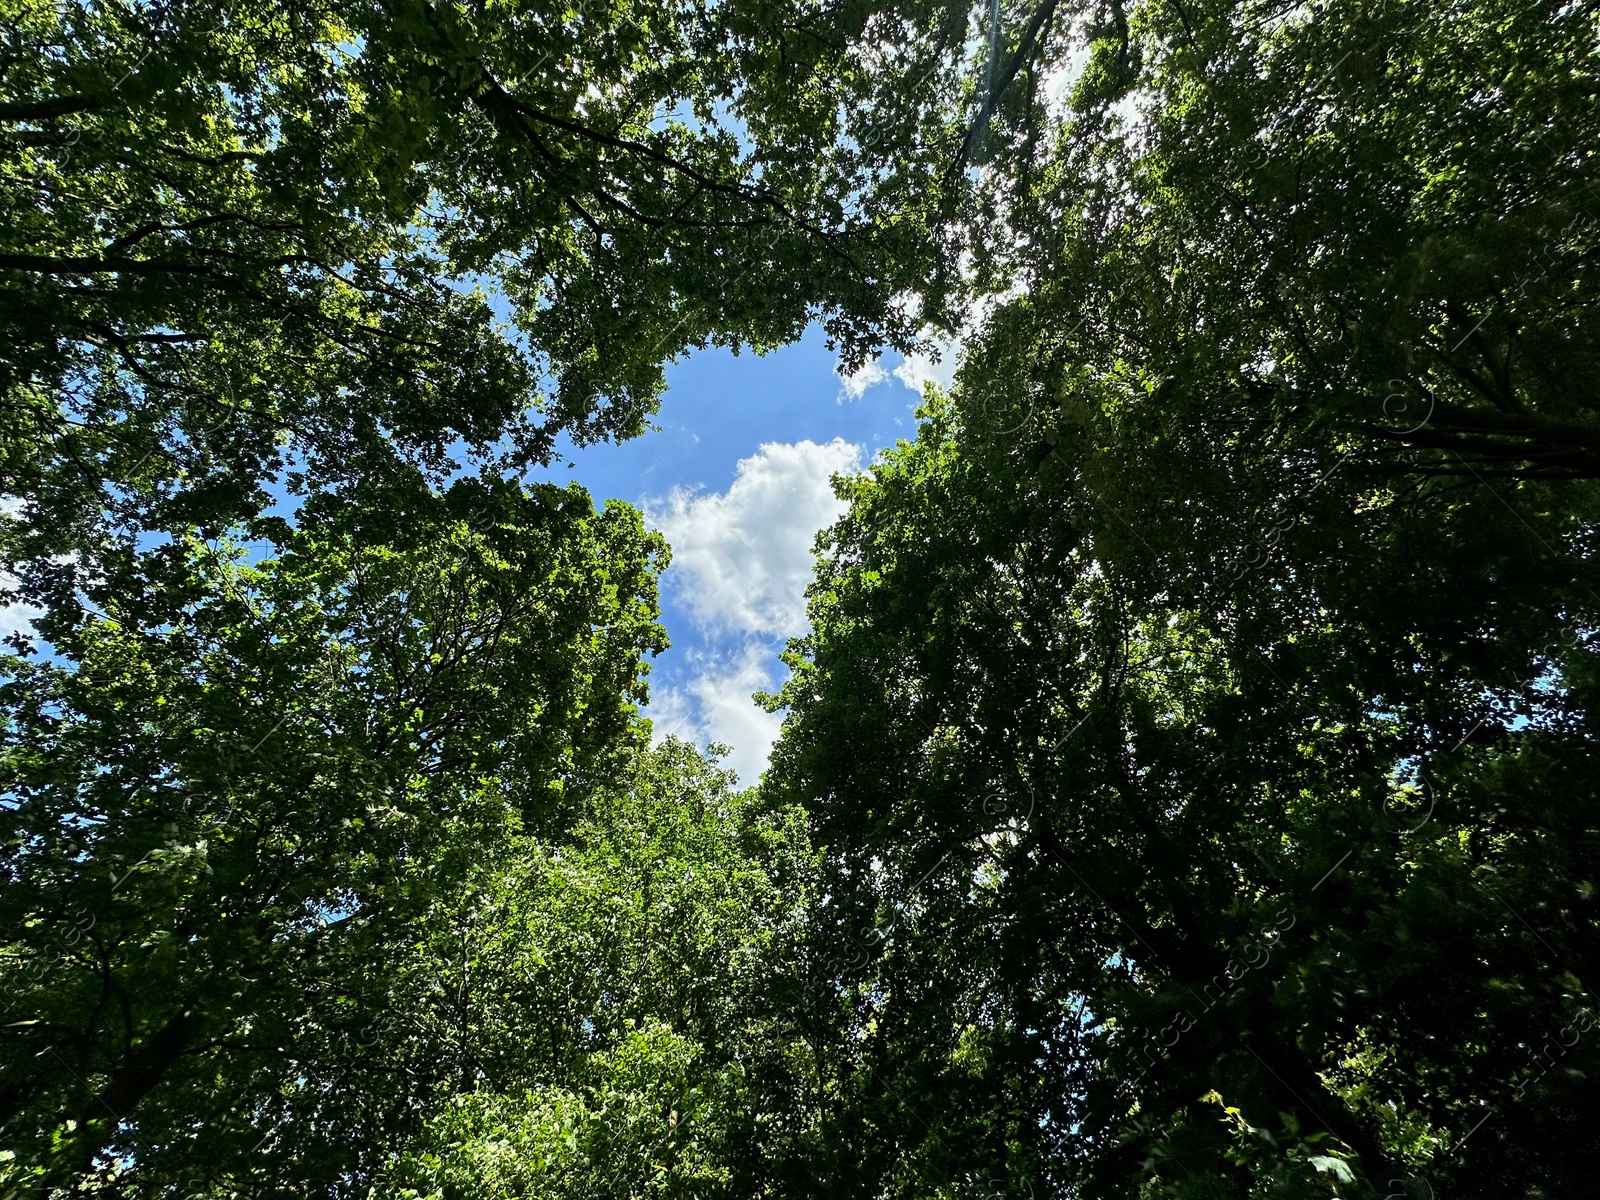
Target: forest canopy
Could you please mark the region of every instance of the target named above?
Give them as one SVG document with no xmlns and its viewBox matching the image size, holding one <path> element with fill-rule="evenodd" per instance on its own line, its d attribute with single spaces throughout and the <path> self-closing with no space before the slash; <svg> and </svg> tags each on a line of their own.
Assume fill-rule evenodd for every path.
<svg viewBox="0 0 1600 1200">
<path fill-rule="evenodd" d="M 1560 1197 L 1585 1194 L 1600 1165 L 1599 915 L 1600 366 L 1600 7 L 1554 0 L 1099 0 L 544 4 L 390 0 L 351 4 L 0 0 L 0 600 L 22 620 L 0 660 L 0 1192 L 9 1197 L 1083 1197 Z M 669 545 L 635 507 L 542 478 L 559 449 L 644 433 L 672 362 L 707 347 L 773 351 L 817 323 L 848 372 L 891 350 L 959 345 L 953 384 L 926 390 L 915 435 L 835 485 L 846 511 L 818 540 L 807 633 L 789 641 L 770 770 L 742 786 L 712 748 L 660 737 L 647 714 Z"/>
</svg>

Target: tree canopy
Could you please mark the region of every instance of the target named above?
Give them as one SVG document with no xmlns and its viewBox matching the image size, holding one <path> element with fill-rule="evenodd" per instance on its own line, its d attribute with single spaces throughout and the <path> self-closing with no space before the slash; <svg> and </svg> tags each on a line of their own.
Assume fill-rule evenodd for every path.
<svg viewBox="0 0 1600 1200">
<path fill-rule="evenodd" d="M 1159 5 L 1089 15 L 1085 61 L 1051 136 L 1039 135 L 1042 102 L 995 108 L 986 271 L 1010 290 L 969 345 L 952 393 L 931 397 L 918 438 L 844 490 L 852 511 L 830 534 L 782 703 L 790 712 L 767 786 L 808 805 L 834 905 L 828 926 L 868 1085 L 856 1096 L 865 1154 L 912 1195 L 988 1170 L 1015 1187 L 1069 1195 L 1562 1195 L 1581 1190 L 1600 1157 L 1592 1132 L 1595 606 L 1590 297 L 1594 11 L 1576 6 Z"/>
<path fill-rule="evenodd" d="M 640 433 L 658 398 L 666 359 L 711 342 L 770 349 L 819 316 L 849 358 L 880 339 L 907 341 L 914 331 L 901 298 L 909 290 L 937 317 L 950 270 L 931 223 L 902 213 L 950 207 L 928 151 L 942 107 L 910 97 L 866 103 L 862 60 L 879 24 L 891 20 L 914 33 L 912 70 L 934 91 L 955 86 L 948 17 L 931 5 L 881 12 L 866 3 L 826 17 L 804 5 L 465 6 L 406 0 L 365 5 L 14 1 L 5 7 L 0 137 L 6 222 L 0 246 L 0 364 L 7 490 L 31 497 L 19 551 L 41 568 L 51 555 L 86 554 L 125 527 L 222 526 L 260 511 L 279 490 L 336 485 L 400 459 L 442 478 L 470 460 L 504 471 L 549 461 L 559 434 L 581 442 Z"/>
<path fill-rule="evenodd" d="M 1597 904 L 1600 453 L 1596 6 L 1552 0 L 1000 3 L 253 4 L 0 2 L 0 596 L 38 614 L 0 661 L 0 1190 L 19 1196 L 660 1197 L 1551 1197 L 1583 1194 L 1600 1163 Z M 711 749 L 655 739 L 645 709 L 668 546 L 633 507 L 530 478 L 564 446 L 642 433 L 672 359 L 710 344 L 767 351 L 816 320 L 849 367 L 959 333 L 955 384 L 927 390 L 916 435 L 836 485 L 848 511 L 819 541 L 808 634 L 790 642 L 771 771 L 742 790 Z"/>
<path fill-rule="evenodd" d="M 441 896 L 457 896 L 477 866 L 497 863 L 512 842 L 561 834 L 636 745 L 641 656 L 665 644 L 654 620 L 654 577 L 665 547 L 623 506 L 597 514 L 581 491 L 459 486 L 443 496 L 427 492 L 307 506 L 280 557 L 245 565 L 239 548 L 193 538 L 161 548 L 117 580 L 127 599 L 68 629 L 48 626 L 56 658 L 16 666 L 4 689 L 12 742 L 5 769 L 6 920 L 14 966 L 7 1003 L 17 1022 L 5 1044 L 6 1121 L 50 1184 L 112 1167 L 123 1155 L 163 1180 L 221 1169 L 287 1124 L 286 1154 L 308 1182 L 343 1172 L 361 1117 L 382 1111 L 383 1098 L 357 1078 L 375 1066 L 358 1033 L 394 1001 L 381 959 Z"/>
</svg>

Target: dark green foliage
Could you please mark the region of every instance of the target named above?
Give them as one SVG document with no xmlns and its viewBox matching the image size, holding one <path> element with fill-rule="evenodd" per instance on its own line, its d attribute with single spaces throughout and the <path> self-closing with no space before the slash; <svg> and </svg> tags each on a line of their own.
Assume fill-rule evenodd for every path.
<svg viewBox="0 0 1600 1200">
<path fill-rule="evenodd" d="M 1593 262 L 1600 222 L 1593 7 L 1507 1 L 1032 5 L 876 5 L 60 4 L 0 7 L 0 467 L 5 589 L 43 613 L 4 663 L 0 806 L 0 1187 L 13 1195 L 487 1197 L 1553 1197 L 1585 1194 L 1599 1168 L 1597 972 L 1600 432 Z M 747 792 L 686 745 L 652 747 L 640 715 L 666 547 L 630 508 L 515 480 L 567 434 L 580 443 L 642 431 L 670 357 L 712 343 L 767 349 L 820 317 L 852 366 L 988 291 L 953 390 L 928 396 L 918 437 L 843 487 L 851 509 L 826 538 L 771 774 Z"/>
<path fill-rule="evenodd" d="M 1594 1068 L 1594 1045 L 1582 1037 L 1536 1087 L 1528 1055 L 1541 1038 L 1585 1019 L 1594 951 L 1595 794 L 1592 650 L 1581 633 L 1595 618 L 1591 570 L 1562 582 L 1532 573 L 1570 518 L 1541 512 L 1535 495 L 1412 494 L 1346 477 L 1325 483 L 1294 530 L 1294 549 L 1236 579 L 1225 567 L 1253 539 L 1251 525 L 1196 524 L 1180 507 L 1125 520 L 1152 472 L 1095 490 L 1093 425 L 984 443 L 955 438 L 950 403 L 936 403 L 918 440 L 849 491 L 853 511 L 834 532 L 784 699 L 792 710 L 768 785 L 809 804 L 835 905 L 834 944 L 863 1039 L 861 1117 L 898 1111 L 898 1139 L 868 1136 L 868 1152 L 910 1142 L 881 1165 L 937 1187 L 962 1171 L 995 1169 L 1015 1187 L 1076 1185 L 1106 1196 L 1157 1184 L 1221 1194 L 1319 1174 L 1311 1159 L 1349 1158 L 1382 1191 L 1384 1171 L 1490 1196 L 1523 1179 L 1560 1194 L 1592 1155 L 1581 1073 Z M 1224 1107 L 1263 1135 L 1238 1140 Z M 1488 1106 L 1497 1116 L 1454 1151 Z"/>
<path fill-rule="evenodd" d="M 783 702 L 792 710 L 767 786 L 811 809 L 865 1084 L 850 1103 L 874 1187 L 909 1196 L 959 1190 L 974 1172 L 1019 1195 L 1577 1195 L 1600 1165 L 1594 1106 L 1597 828 L 1595 491 L 1590 176 L 1594 13 L 1582 8 L 1331 4 L 1304 8 L 1164 3 L 1110 12 L 1060 127 L 1031 141 L 1042 114 L 998 107 L 986 184 L 997 200 L 981 270 L 1019 286 L 970 345 L 953 394 L 931 400 L 918 440 L 848 489 L 852 511 L 831 534 Z"/>
</svg>

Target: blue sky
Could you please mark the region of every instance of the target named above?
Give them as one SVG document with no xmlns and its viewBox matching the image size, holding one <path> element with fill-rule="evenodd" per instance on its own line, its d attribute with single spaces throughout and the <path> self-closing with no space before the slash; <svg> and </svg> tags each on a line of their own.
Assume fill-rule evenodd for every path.
<svg viewBox="0 0 1600 1200">
<path fill-rule="evenodd" d="M 947 382 L 952 362 L 890 355 L 846 381 L 815 326 L 799 342 L 762 357 L 714 349 L 696 353 L 668 367 L 668 387 L 652 432 L 626 442 L 567 451 L 543 477 L 581 482 L 599 503 L 613 497 L 638 505 L 673 544 L 674 560 L 663 578 L 663 619 L 673 647 L 654 661 L 650 714 L 659 734 L 673 732 L 702 744 L 718 740 L 733 748 L 726 762 L 752 784 L 764 767 L 779 718 L 759 711 L 749 696 L 780 682 L 779 654 L 787 637 L 804 630 L 803 589 L 810 576 L 810 547 L 816 532 L 839 513 L 827 480 L 834 471 L 861 470 L 882 449 L 915 435 L 915 412 L 925 380 Z"/>
</svg>

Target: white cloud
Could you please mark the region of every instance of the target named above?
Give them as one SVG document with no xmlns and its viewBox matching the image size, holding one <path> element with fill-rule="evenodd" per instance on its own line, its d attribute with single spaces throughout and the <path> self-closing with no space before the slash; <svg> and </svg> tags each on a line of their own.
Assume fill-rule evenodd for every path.
<svg viewBox="0 0 1600 1200">
<path fill-rule="evenodd" d="M 771 745 L 781 727 L 781 715 L 766 713 L 754 703 L 751 693 L 775 689 L 781 669 L 777 656 L 784 639 L 806 629 L 804 590 L 813 577 L 812 546 L 818 531 L 838 518 L 846 506 L 833 495 L 831 477 L 861 469 L 863 448 L 837 438 L 831 442 L 768 443 L 738 463 L 735 478 L 725 493 L 696 493 L 683 488 L 643 504 L 650 520 L 666 535 L 674 553 L 665 584 L 707 634 L 708 650 L 687 652 L 688 684 L 657 687 L 648 711 L 658 740 L 672 734 L 698 743 L 723 742 L 732 748 L 727 761 L 746 783 L 754 783 L 766 766 Z"/>
<path fill-rule="evenodd" d="M 879 358 L 865 364 L 860 369 L 849 375 L 840 374 L 841 386 L 839 397 L 840 402 L 847 398 L 853 401 L 858 399 L 870 388 L 886 381 L 890 375 Z"/>
<path fill-rule="evenodd" d="M 845 506 L 832 494 L 830 476 L 860 469 L 862 447 L 837 439 L 822 445 L 809 441 L 762 444 L 757 454 L 739 461 L 734 481 L 726 493 L 699 494 L 676 488 L 663 500 L 645 500 L 646 513 L 672 544 L 673 562 L 668 572 L 668 583 L 704 628 L 775 637 L 796 635 L 805 629 L 804 590 L 812 575 L 811 547 L 817 531 L 841 516 Z"/>
<path fill-rule="evenodd" d="M 963 342 L 957 338 L 935 338 L 928 352 L 916 352 L 906 357 L 891 370 L 885 367 L 883 358 L 875 359 L 850 376 L 841 376 L 842 384 L 839 400 L 857 400 L 868 390 L 893 378 L 920 395 L 924 384 L 931 381 L 946 390 L 952 385 L 958 355 Z"/>
<path fill-rule="evenodd" d="M 934 382 L 942 389 L 949 389 L 953 382 L 958 357 L 962 344 L 960 340 L 952 338 L 935 338 L 934 345 L 938 354 L 917 352 L 907 357 L 893 371 L 894 376 L 910 389 L 921 394 L 926 383 Z"/>
<path fill-rule="evenodd" d="M 35 636 L 32 620 L 43 614 L 44 609 L 20 602 L 0 605 L 0 639 L 19 633 Z M 25 502 L 19 497 L 0 496 L 0 517 L 19 520 Z M 8 572 L 0 571 L 0 591 L 17 588 L 19 581 L 16 576 Z"/>
<path fill-rule="evenodd" d="M 706 740 L 699 723 L 692 695 L 683 690 L 669 686 L 652 685 L 650 699 L 644 711 L 651 721 L 653 742 L 659 743 L 670 735 L 692 742 Z"/>
<path fill-rule="evenodd" d="M 767 767 L 771 747 L 781 728 L 782 715 L 764 711 L 753 702 L 751 694 L 775 687 L 776 647 L 752 638 L 730 655 L 690 657 L 702 669 L 685 688 L 661 688 L 647 710 L 658 742 L 670 734 L 697 743 L 721 742 L 731 748 L 725 764 L 736 770 L 743 784 L 754 784 Z"/>
</svg>

